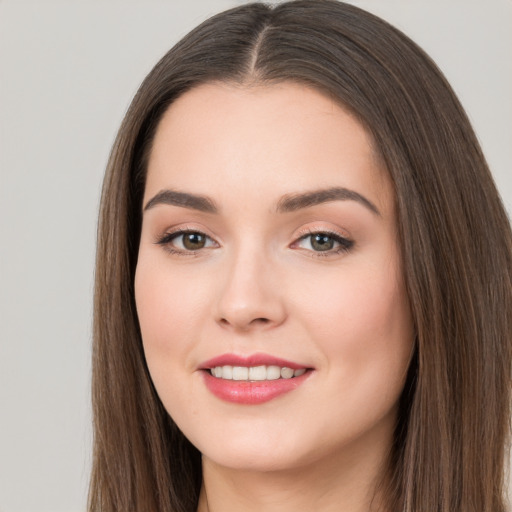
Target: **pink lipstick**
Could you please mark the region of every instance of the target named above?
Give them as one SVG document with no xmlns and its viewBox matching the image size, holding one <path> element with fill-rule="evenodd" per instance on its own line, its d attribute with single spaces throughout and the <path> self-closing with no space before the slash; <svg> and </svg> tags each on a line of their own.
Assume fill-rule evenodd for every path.
<svg viewBox="0 0 512 512">
<path fill-rule="evenodd" d="M 205 384 L 212 394 L 225 401 L 241 404 L 254 405 L 266 402 L 291 391 L 302 385 L 311 374 L 312 368 L 301 364 L 264 354 L 256 354 L 246 357 L 230 354 L 225 354 L 207 361 L 199 367 L 203 374 Z"/>
</svg>

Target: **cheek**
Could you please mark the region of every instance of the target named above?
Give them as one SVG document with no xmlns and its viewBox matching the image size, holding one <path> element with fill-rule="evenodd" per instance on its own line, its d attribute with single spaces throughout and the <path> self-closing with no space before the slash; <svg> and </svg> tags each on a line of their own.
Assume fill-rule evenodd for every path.
<svg viewBox="0 0 512 512">
<path fill-rule="evenodd" d="M 404 385 L 413 345 L 413 331 L 408 302 L 404 289 L 395 273 L 369 272 L 367 268 L 363 273 L 353 272 L 339 281 L 344 283 L 335 289 L 325 286 L 320 300 L 319 293 L 314 301 L 312 293 L 320 288 L 316 286 L 309 290 L 307 304 L 317 304 L 314 310 L 309 309 L 306 319 L 309 337 L 323 355 L 325 372 L 319 374 L 325 383 L 326 393 L 315 401 L 315 413 L 319 416 L 328 414 L 332 423 L 339 426 L 334 434 L 327 426 L 320 434 L 324 437 L 335 436 L 339 428 L 349 436 L 362 432 L 373 426 L 385 424 L 393 425 L 396 406 Z"/>
<path fill-rule="evenodd" d="M 346 380 L 373 382 L 389 380 L 401 385 L 407 368 L 413 345 L 413 329 L 408 300 L 402 283 L 396 269 L 391 265 L 384 272 L 381 264 L 380 268 L 366 267 L 360 271 L 355 268 L 338 280 L 324 283 L 318 282 L 302 291 L 301 296 L 303 314 L 309 335 L 323 353 L 330 371 L 340 373 Z M 332 286 L 332 282 L 340 282 L 339 286 Z"/>
<path fill-rule="evenodd" d="M 196 381 L 187 381 L 194 372 L 197 361 L 194 354 L 200 338 L 199 328 L 203 323 L 201 313 L 204 308 L 204 291 L 200 294 L 201 284 L 199 279 L 194 279 L 182 272 L 169 272 L 165 260 L 161 263 L 140 255 L 135 277 L 135 298 L 145 357 L 149 372 L 158 394 L 167 411 L 172 411 L 173 419 L 180 424 L 184 417 L 196 417 L 199 413 L 199 406 L 190 400 L 190 395 L 195 393 Z"/>
<path fill-rule="evenodd" d="M 182 363 L 181 355 L 187 353 L 194 344 L 198 336 L 197 328 L 200 324 L 201 302 L 204 295 L 200 290 L 201 283 L 179 272 L 169 272 L 165 264 L 153 261 L 147 262 L 144 257 L 140 257 L 135 276 L 135 295 L 137 311 L 146 358 L 151 370 L 158 367 L 158 362 L 163 361 L 162 357 L 169 356 L 165 360 L 167 365 L 172 364 Z"/>
</svg>

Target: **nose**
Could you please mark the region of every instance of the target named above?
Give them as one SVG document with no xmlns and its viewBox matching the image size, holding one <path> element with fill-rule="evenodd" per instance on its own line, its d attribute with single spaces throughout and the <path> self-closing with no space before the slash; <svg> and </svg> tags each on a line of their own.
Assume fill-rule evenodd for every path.
<svg viewBox="0 0 512 512">
<path fill-rule="evenodd" d="M 278 326 L 283 323 L 286 317 L 286 312 L 282 290 L 282 281 L 279 277 L 280 271 L 262 252 L 248 250 L 244 252 L 241 251 L 226 263 L 226 271 L 223 276 L 221 289 L 216 306 L 216 320 L 224 328 L 235 331 L 244 332 L 261 329 L 268 329 Z"/>
</svg>

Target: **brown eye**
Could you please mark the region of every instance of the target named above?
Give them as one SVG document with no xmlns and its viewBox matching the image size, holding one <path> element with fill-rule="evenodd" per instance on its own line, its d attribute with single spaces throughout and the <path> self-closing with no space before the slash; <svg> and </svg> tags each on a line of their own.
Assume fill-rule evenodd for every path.
<svg viewBox="0 0 512 512">
<path fill-rule="evenodd" d="M 202 250 L 217 247 L 219 246 L 212 238 L 201 232 L 184 230 L 165 234 L 162 238 L 158 239 L 156 243 L 163 246 L 165 249 L 174 254 L 192 254 Z"/>
<path fill-rule="evenodd" d="M 353 246 L 354 242 L 336 233 L 324 232 L 318 231 L 320 232 L 312 232 L 300 238 L 294 245 L 294 247 L 305 249 L 317 254 L 324 253 L 323 255 L 334 255 L 343 252 L 349 251 Z"/>
<path fill-rule="evenodd" d="M 184 248 L 191 251 L 198 250 L 204 248 L 206 244 L 207 237 L 201 233 L 195 232 L 188 232 L 181 235 L 182 237 L 182 243 Z"/>
</svg>

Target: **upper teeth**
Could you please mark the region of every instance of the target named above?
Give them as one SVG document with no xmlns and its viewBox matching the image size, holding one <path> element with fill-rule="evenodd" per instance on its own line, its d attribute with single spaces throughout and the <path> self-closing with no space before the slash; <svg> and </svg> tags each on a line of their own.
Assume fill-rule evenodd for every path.
<svg viewBox="0 0 512 512">
<path fill-rule="evenodd" d="M 241 381 L 252 381 L 275 380 L 280 378 L 287 379 L 294 377 L 297 377 L 305 373 L 306 369 L 305 368 L 294 370 L 288 367 L 270 366 L 264 366 L 246 367 L 225 365 L 227 366 L 218 366 L 210 369 L 212 375 L 218 378 Z"/>
</svg>

